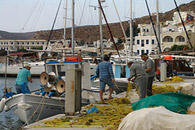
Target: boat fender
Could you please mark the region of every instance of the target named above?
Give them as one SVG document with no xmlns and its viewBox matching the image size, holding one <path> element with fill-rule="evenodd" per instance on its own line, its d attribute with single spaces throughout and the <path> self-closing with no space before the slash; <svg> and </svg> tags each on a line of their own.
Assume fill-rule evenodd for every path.
<svg viewBox="0 0 195 130">
<path fill-rule="evenodd" d="M 41 95 L 41 96 L 45 96 L 46 92 L 47 91 L 43 91 Z"/>
<path fill-rule="evenodd" d="M 49 97 L 50 97 L 55 93 L 51 92 L 50 92 L 48 96 Z"/>
<path fill-rule="evenodd" d="M 2 112 L 4 110 L 5 102 L 6 99 L 4 97 L 0 102 L 0 112 Z"/>
<path fill-rule="evenodd" d="M 32 105 L 23 103 L 19 103 L 18 106 L 18 108 L 25 110 L 25 111 L 30 109 L 31 107 L 32 109 Z"/>
<path fill-rule="evenodd" d="M 5 104 L 4 109 L 6 112 L 9 111 L 9 107 L 6 105 Z"/>
</svg>

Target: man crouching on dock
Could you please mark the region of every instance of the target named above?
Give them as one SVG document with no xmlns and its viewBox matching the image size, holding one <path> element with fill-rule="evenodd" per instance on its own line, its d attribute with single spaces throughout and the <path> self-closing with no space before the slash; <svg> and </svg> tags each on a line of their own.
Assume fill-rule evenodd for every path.
<svg viewBox="0 0 195 130">
<path fill-rule="evenodd" d="M 104 55 L 104 61 L 99 64 L 98 65 L 97 70 L 96 68 L 96 73 L 99 78 L 100 82 L 100 99 L 103 103 L 103 93 L 105 89 L 106 83 L 109 87 L 109 91 L 110 93 L 109 95 L 109 99 L 112 99 L 112 93 L 114 89 L 114 83 L 115 81 L 113 72 L 112 65 L 109 61 L 110 57 L 108 55 Z"/>
</svg>

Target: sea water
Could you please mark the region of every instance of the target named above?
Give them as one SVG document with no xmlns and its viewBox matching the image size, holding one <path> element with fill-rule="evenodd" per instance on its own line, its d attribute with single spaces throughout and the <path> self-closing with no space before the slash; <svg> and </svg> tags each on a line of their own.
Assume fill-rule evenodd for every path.
<svg viewBox="0 0 195 130">
<path fill-rule="evenodd" d="M 0 130 L 18 130 L 23 124 L 23 122 L 22 122 L 15 116 L 13 111 L 11 110 L 7 112 L 4 111 L 0 113 Z M 32 78 L 33 82 L 34 83 L 29 83 L 28 85 L 30 90 L 32 91 L 36 90 L 40 88 L 40 82 L 39 78 Z M 14 92 L 16 92 L 15 87 L 15 83 L 16 77 L 9 77 L 7 78 L 6 87 L 11 88 L 12 88 L 13 93 Z M 5 79 L 4 77 L 0 77 L 0 98 L 2 98 L 3 94 L 3 90 L 5 86 Z"/>
</svg>

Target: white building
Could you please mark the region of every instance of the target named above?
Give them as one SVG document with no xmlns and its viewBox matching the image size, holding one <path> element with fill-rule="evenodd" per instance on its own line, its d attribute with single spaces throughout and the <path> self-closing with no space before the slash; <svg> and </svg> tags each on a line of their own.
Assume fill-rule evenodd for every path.
<svg viewBox="0 0 195 130">
<path fill-rule="evenodd" d="M 195 17 L 195 13 L 192 11 L 186 11 L 184 12 L 180 12 L 182 18 L 184 22 L 187 22 L 187 15 L 191 15 L 191 16 Z M 179 16 L 178 12 L 174 12 L 173 17 L 173 25 L 177 25 L 181 23 L 181 20 Z"/>
<path fill-rule="evenodd" d="M 140 55 L 144 53 L 151 54 L 151 53 L 155 53 L 158 48 L 157 49 L 157 44 L 155 36 L 137 36 L 136 35 L 134 44 L 133 49 L 135 53 L 136 51 L 138 55 Z"/>
</svg>

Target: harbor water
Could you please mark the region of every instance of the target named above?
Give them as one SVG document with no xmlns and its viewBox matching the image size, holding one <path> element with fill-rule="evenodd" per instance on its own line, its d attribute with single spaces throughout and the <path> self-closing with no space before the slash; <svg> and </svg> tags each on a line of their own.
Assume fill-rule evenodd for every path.
<svg viewBox="0 0 195 130">
<path fill-rule="evenodd" d="M 0 130 L 18 130 L 18 128 L 19 128 L 24 124 L 15 116 L 13 111 L 10 111 L 6 112 L 4 111 L 0 113 Z M 29 83 L 29 85 L 28 85 L 31 91 L 32 91 L 36 90 L 40 88 L 40 83 L 39 78 L 33 78 L 32 77 L 33 83 Z M 6 85 L 8 88 L 12 88 L 12 91 L 15 92 L 16 92 L 15 87 L 15 83 L 16 77 L 11 77 L 13 78 L 8 77 L 7 80 Z M 4 77 L 0 77 L 0 98 L 2 98 L 3 94 L 3 90 L 5 86 L 5 79 Z"/>
</svg>

